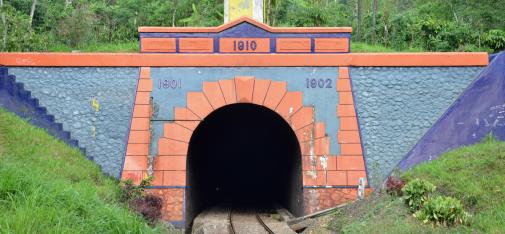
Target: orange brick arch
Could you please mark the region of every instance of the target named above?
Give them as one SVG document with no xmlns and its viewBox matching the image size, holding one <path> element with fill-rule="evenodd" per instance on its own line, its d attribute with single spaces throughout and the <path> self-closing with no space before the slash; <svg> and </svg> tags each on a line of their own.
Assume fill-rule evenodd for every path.
<svg viewBox="0 0 505 234">
<path fill-rule="evenodd" d="M 198 124 L 208 115 L 215 110 L 226 105 L 238 103 L 249 103 L 264 106 L 274 111 L 284 118 L 296 134 L 300 147 L 302 156 L 303 180 L 304 186 L 315 186 L 358 185 L 358 180 L 349 182 L 346 175 L 360 173 L 359 177 L 366 177 L 363 155 L 347 156 L 341 160 L 336 155 L 330 155 L 330 139 L 326 133 L 325 123 L 315 121 L 315 115 L 313 106 L 303 106 L 302 91 L 287 91 L 287 82 L 264 79 L 257 79 L 251 76 L 240 76 L 232 79 L 227 79 L 211 82 L 203 82 L 202 92 L 188 92 L 186 107 L 174 107 L 174 121 L 164 124 L 163 136 L 158 139 L 158 154 L 154 162 L 153 171 L 155 179 L 154 185 L 163 186 L 186 186 L 186 157 L 190 139 Z M 337 161 L 342 163 L 341 167 L 337 169 Z"/>
</svg>

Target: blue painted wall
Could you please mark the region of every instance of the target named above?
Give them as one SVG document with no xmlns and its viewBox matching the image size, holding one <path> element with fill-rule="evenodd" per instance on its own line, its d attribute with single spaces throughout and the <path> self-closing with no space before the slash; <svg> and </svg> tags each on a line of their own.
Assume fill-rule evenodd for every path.
<svg viewBox="0 0 505 234">
<path fill-rule="evenodd" d="M 129 127 L 139 70 L 138 68 L 95 68 L 91 67 L 81 68 L 57 68 L 13 67 L 9 69 L 9 73 L 16 76 L 16 81 L 24 83 L 25 88 L 31 92 L 33 97 L 38 98 L 41 106 L 46 107 L 49 114 L 54 115 L 56 122 L 62 123 L 64 130 L 71 132 L 72 138 L 77 139 L 80 147 L 86 148 L 86 154 L 94 159 L 102 168 L 105 173 L 115 177 L 119 176 L 122 164 Z M 95 105 L 92 104 L 95 99 Z M 98 111 L 95 110 L 98 105 Z"/>
<path fill-rule="evenodd" d="M 372 183 L 381 181 L 409 151 L 425 133 L 477 76 L 482 69 L 482 67 L 353 67 L 350 72 L 353 89 L 365 154 L 370 179 Z"/>
</svg>

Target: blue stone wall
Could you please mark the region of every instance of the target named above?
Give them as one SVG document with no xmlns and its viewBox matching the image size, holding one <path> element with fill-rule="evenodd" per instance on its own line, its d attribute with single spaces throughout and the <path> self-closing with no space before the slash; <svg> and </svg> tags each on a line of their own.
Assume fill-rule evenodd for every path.
<svg viewBox="0 0 505 234">
<path fill-rule="evenodd" d="M 24 83 L 24 88 L 32 92 L 32 96 L 38 98 L 41 106 L 47 107 L 48 113 L 55 116 L 55 121 L 63 124 L 63 129 L 71 132 L 72 138 L 79 140 L 79 146 L 86 148 L 87 155 L 93 157 L 97 164 L 101 166 L 103 171 L 111 176 L 118 177 L 120 173 L 128 135 L 139 70 L 138 68 L 96 68 L 92 67 L 80 68 L 75 67 L 53 68 L 19 67 L 10 67 L 9 73 L 16 76 L 16 81 Z"/>
<path fill-rule="evenodd" d="M 370 179 L 374 182 L 380 182 L 398 163 L 418 141 L 433 124 L 447 109 L 478 75 L 482 68 L 478 67 L 353 67 L 350 71 L 351 78 L 363 143 L 365 157 Z"/>
</svg>

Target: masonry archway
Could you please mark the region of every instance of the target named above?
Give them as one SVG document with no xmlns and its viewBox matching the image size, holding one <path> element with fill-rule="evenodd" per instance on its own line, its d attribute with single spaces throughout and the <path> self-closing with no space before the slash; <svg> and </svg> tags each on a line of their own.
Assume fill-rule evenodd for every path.
<svg viewBox="0 0 505 234">
<path fill-rule="evenodd" d="M 189 143 L 187 162 L 186 220 L 191 221 L 196 215 L 207 207 L 224 205 L 228 206 L 257 208 L 261 207 L 270 208 L 275 204 L 283 206 L 295 214 L 301 214 L 303 197 L 301 152 L 296 135 L 288 123 L 277 113 L 263 106 L 249 103 L 238 103 L 224 106 L 214 111 L 204 118 L 194 131 Z"/>
</svg>

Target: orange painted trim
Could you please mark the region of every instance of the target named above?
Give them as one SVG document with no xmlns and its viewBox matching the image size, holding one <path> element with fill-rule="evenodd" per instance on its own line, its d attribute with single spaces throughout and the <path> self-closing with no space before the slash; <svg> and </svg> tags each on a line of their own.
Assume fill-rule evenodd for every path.
<svg viewBox="0 0 505 234">
<path fill-rule="evenodd" d="M 18 66 L 65 67 L 69 66 L 86 67 L 188 67 L 229 67 L 256 66 L 275 67 L 284 66 L 288 67 L 309 66 L 361 66 L 384 67 L 427 66 L 488 66 L 488 53 L 371 53 L 337 54 L 169 54 L 113 53 L 15 53 L 0 53 L 0 65 L 9 66 Z"/>
<path fill-rule="evenodd" d="M 213 41 L 215 40 L 212 38 L 180 38 L 179 41 L 179 48 L 180 52 L 213 52 L 214 46 Z M 148 38 L 145 38 L 141 40 L 144 40 Z"/>
<path fill-rule="evenodd" d="M 254 19 L 247 17 L 241 17 L 241 18 L 220 26 L 214 27 L 139 27 L 138 31 L 142 33 L 156 33 L 165 32 L 172 33 L 176 32 L 205 33 L 218 33 L 235 26 L 241 23 L 246 22 L 256 26 L 269 32 L 276 33 L 352 33 L 352 27 L 272 27 L 254 20 Z"/>
</svg>

